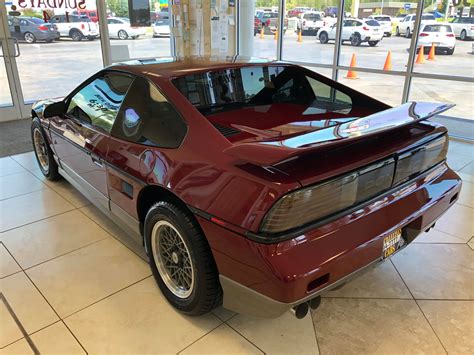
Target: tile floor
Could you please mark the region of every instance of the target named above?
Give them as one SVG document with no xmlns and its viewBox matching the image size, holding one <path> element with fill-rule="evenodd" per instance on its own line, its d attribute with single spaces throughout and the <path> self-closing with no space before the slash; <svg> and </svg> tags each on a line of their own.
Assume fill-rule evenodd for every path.
<svg viewBox="0 0 474 355">
<path fill-rule="evenodd" d="M 52 183 L 44 179 L 38 169 L 32 153 L 0 158 L 0 354 L 31 354 L 35 352 L 60 354 L 175 353 L 194 354 L 233 353 L 302 354 L 383 353 L 474 354 L 474 191 L 474 145 L 452 139 L 447 160 L 465 181 L 459 201 L 436 225 L 436 229 L 419 237 L 415 242 L 388 261 L 341 288 L 326 294 L 319 309 L 303 320 L 297 320 L 288 313 L 277 319 L 263 320 L 235 314 L 222 308 L 199 318 L 189 318 L 178 313 L 167 304 L 156 286 L 146 263 L 118 240 L 126 241 L 124 234 L 65 181 Z"/>
</svg>

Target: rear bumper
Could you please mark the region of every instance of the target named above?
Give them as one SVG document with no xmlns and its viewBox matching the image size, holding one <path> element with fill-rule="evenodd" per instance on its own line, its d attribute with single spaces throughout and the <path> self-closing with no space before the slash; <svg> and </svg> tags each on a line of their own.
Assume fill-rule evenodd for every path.
<svg viewBox="0 0 474 355">
<path fill-rule="evenodd" d="M 431 227 L 434 223 L 456 200 L 461 187 L 461 182 L 458 176 L 446 166 L 442 164 L 409 183 L 352 213 L 289 240 L 274 244 L 263 244 L 253 241 L 200 217 L 198 219 L 211 247 L 220 275 L 221 285 L 224 293 L 223 306 L 239 313 L 262 317 L 277 317 L 294 306 L 309 300 L 336 286 L 381 260 L 383 240 L 385 236 L 402 227 L 405 240 L 408 244 L 420 233 Z"/>
</svg>

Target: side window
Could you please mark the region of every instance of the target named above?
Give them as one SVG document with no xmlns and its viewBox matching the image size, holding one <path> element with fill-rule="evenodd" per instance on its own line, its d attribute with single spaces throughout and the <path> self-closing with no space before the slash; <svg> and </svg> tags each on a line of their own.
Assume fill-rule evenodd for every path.
<svg viewBox="0 0 474 355">
<path fill-rule="evenodd" d="M 107 132 L 110 132 L 118 111 L 126 93 L 133 79 L 129 76 L 113 73 L 106 73 L 85 86 L 70 99 L 68 106 L 67 113 L 81 121 L 88 123 Z"/>
<path fill-rule="evenodd" d="M 338 111 L 342 113 L 349 113 L 352 108 L 352 100 L 350 96 L 336 89 L 329 85 L 310 77 L 307 77 L 309 83 L 314 93 L 315 101 L 311 106 L 319 107 L 321 106 L 329 111 Z"/>
<path fill-rule="evenodd" d="M 177 148 L 181 143 L 187 131 L 186 124 L 180 115 L 161 93 L 154 84 L 143 78 L 137 77 L 130 88 L 117 116 L 111 134 L 114 137 L 135 143 L 165 148 Z"/>
<path fill-rule="evenodd" d="M 20 20 L 20 26 L 28 26 L 28 22 L 25 20 Z"/>
</svg>

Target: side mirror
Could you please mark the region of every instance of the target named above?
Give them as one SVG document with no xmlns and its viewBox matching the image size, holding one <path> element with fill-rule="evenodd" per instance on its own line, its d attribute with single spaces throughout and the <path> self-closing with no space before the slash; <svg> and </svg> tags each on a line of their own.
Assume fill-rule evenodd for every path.
<svg viewBox="0 0 474 355">
<path fill-rule="evenodd" d="M 45 108 L 43 112 L 43 116 L 44 118 L 48 118 L 60 115 L 65 113 L 66 111 L 66 106 L 64 101 L 60 101 L 47 105 Z"/>
</svg>

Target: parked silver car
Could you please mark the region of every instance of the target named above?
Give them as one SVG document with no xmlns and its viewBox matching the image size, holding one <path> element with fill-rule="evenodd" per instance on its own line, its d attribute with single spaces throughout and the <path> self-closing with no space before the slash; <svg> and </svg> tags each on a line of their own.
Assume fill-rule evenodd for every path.
<svg viewBox="0 0 474 355">
<path fill-rule="evenodd" d="M 59 33 L 55 25 L 46 22 L 41 19 L 33 17 L 13 16 L 8 18 L 8 27 L 9 25 L 10 36 L 19 40 L 23 40 L 28 43 L 34 43 L 37 41 L 42 41 L 51 42 L 54 40 L 59 38 Z"/>
</svg>

